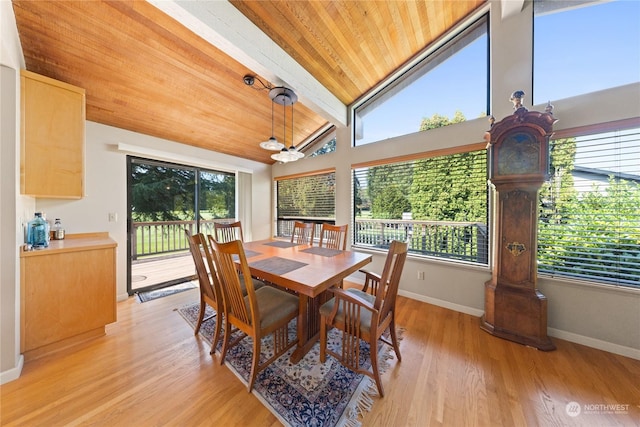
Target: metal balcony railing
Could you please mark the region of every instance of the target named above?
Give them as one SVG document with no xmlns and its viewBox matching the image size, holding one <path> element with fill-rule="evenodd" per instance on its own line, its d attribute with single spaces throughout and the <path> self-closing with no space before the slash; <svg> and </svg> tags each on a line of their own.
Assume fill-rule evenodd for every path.
<svg viewBox="0 0 640 427">
<path fill-rule="evenodd" d="M 424 221 L 412 220 L 394 220 L 356 219 L 354 225 L 352 246 L 359 247 L 388 248 L 392 240 L 409 241 L 409 252 L 416 254 L 467 261 L 484 264 L 488 264 L 488 236 L 486 224 L 475 222 Z M 316 222 L 315 236 L 318 240 L 322 222 L 336 223 L 333 219 L 313 218 L 292 218 L 288 217 L 277 219 L 277 236 L 287 238 L 291 236 L 294 221 L 311 222 Z"/>
<path fill-rule="evenodd" d="M 353 246 L 388 248 L 392 240 L 408 241 L 409 245 L 409 252 L 423 255 L 460 260 L 484 264 L 488 264 L 488 236 L 486 224 L 475 222 L 427 221 L 409 220 L 380 220 L 360 219 L 355 221 L 355 229 L 353 235 Z"/>
</svg>

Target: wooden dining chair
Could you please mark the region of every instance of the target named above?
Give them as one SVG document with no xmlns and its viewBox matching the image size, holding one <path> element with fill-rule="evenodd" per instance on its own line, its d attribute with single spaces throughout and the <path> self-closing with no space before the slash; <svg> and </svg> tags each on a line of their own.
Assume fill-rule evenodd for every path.
<svg viewBox="0 0 640 427">
<path fill-rule="evenodd" d="M 235 240 L 239 240 L 244 242 L 244 240 L 241 221 L 237 221 L 230 223 L 222 223 L 214 222 L 214 229 L 215 239 L 219 242 L 227 242 Z"/>
<path fill-rule="evenodd" d="M 251 371 L 248 383 L 248 391 L 251 392 L 257 374 L 291 348 L 298 342 L 297 338 L 291 340 L 288 329 L 289 323 L 298 316 L 299 308 L 298 297 L 270 286 L 266 286 L 256 290 L 251 282 L 247 281 L 247 296 L 242 294 L 240 275 L 234 257 L 238 260 L 243 277 L 250 277 L 251 275 L 241 240 L 226 243 L 213 242 L 213 258 L 219 275 L 224 301 L 224 309 L 225 323 L 221 362 L 223 364 L 228 349 L 237 344 L 247 336 L 251 336 L 253 343 L 253 349 Z M 273 353 L 266 361 L 260 363 L 261 345 L 261 339 L 273 333 L 274 348 Z M 232 324 L 242 332 L 239 337 L 230 343 L 231 328 Z"/>
<path fill-rule="evenodd" d="M 291 243 L 300 244 L 300 245 L 305 244 L 312 245 L 314 237 L 315 225 L 314 223 L 307 223 L 295 221 L 293 231 L 291 237 Z"/>
<path fill-rule="evenodd" d="M 323 222 L 318 246 L 333 249 L 346 250 L 347 236 L 348 224 L 340 225 L 334 225 Z"/>
<path fill-rule="evenodd" d="M 197 335 L 203 322 L 217 315 L 216 323 L 210 354 L 213 354 L 217 345 L 220 335 L 222 323 L 222 310 L 223 299 L 219 282 L 216 274 L 212 256 L 207 240 L 202 233 L 192 234 L 185 229 L 189 246 L 189 249 L 195 264 L 199 284 L 200 294 L 200 305 L 198 319 L 193 333 Z M 207 304 L 215 310 L 214 314 L 206 319 L 204 317 Z"/>
<path fill-rule="evenodd" d="M 393 241 L 390 246 L 382 273 L 380 277 L 380 283 L 386 284 L 386 289 L 379 289 L 376 296 L 367 293 L 357 289 L 349 289 L 331 288 L 327 290 L 335 296 L 320 307 L 320 362 L 325 363 L 327 353 L 339 360 L 344 366 L 353 371 L 367 375 L 375 380 L 380 397 L 384 396 L 378 365 L 378 340 L 393 347 L 399 363 L 401 359 L 395 325 L 395 304 L 400 280 L 408 250 L 408 242 Z M 342 331 L 341 347 L 340 352 L 330 350 L 327 346 L 327 335 L 328 327 L 333 327 Z M 360 340 L 369 343 L 370 350 L 371 370 L 361 368 Z M 383 335 L 388 329 L 392 341 Z"/>
</svg>

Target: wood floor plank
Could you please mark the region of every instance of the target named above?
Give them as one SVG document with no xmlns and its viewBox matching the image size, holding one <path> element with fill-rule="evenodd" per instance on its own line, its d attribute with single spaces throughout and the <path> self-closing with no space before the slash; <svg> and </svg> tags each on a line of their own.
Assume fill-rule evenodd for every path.
<svg viewBox="0 0 640 427">
<path fill-rule="evenodd" d="M 419 426 L 438 425 L 489 426 L 640 425 L 640 361 L 556 339 L 557 351 L 543 352 L 495 337 L 480 330 L 478 318 L 399 296 L 397 324 L 405 329 L 400 346 L 402 362 L 393 359 L 382 378 L 386 394 L 383 399 L 375 398 L 373 408 L 361 418 L 364 426 Z M 0 424 L 4 426 L 60 425 L 71 426 L 208 426 L 212 425 L 273 427 L 281 424 L 226 366 L 221 366 L 218 354 L 210 357 L 208 344 L 196 335 L 175 309 L 199 299 L 196 289 L 140 304 L 133 297 L 118 304 L 118 322 L 107 327 L 107 335 L 67 350 L 26 363 L 19 379 L 0 386 Z M 574 418 L 567 414 L 566 406 L 576 401 L 584 412 Z M 614 414 L 598 405 L 622 405 L 623 411 Z"/>
</svg>

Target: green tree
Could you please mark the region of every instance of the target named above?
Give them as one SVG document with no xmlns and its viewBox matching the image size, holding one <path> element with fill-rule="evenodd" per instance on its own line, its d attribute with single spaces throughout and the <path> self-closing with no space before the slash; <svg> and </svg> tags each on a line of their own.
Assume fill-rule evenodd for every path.
<svg viewBox="0 0 640 427">
<path fill-rule="evenodd" d="M 195 175 L 193 171 L 183 169 L 145 164 L 134 164 L 132 167 L 131 206 L 133 221 L 173 221 L 193 218 L 194 204 Z"/>
<path fill-rule="evenodd" d="M 413 181 L 410 194 L 411 206 L 414 219 L 448 221 L 486 222 L 487 202 L 486 151 L 475 151 L 416 161 L 414 166 Z"/>
<path fill-rule="evenodd" d="M 486 184 L 486 151 L 481 151 L 456 154 L 415 161 L 413 169 L 413 178 L 410 192 L 411 211 L 414 219 L 447 221 L 468 221 L 485 222 L 487 209 Z M 431 118 L 424 118 L 420 125 L 420 130 L 427 130 L 462 122 L 466 120 L 461 112 L 457 111 L 452 119 L 435 113 Z"/>
<path fill-rule="evenodd" d="M 402 212 L 410 212 L 411 206 L 407 196 L 411 185 L 412 178 L 411 174 L 399 174 L 394 172 L 394 166 L 390 165 L 384 165 L 370 168 L 369 167 L 367 180 L 368 184 L 368 195 L 371 202 L 371 207 L 372 217 L 378 219 L 402 219 Z"/>
<path fill-rule="evenodd" d="M 308 156 L 310 157 L 314 157 L 322 155 L 329 153 L 335 152 L 336 148 L 336 138 L 334 137 L 323 146 Z"/>
<path fill-rule="evenodd" d="M 363 197 L 363 192 L 360 181 L 354 173 L 353 188 L 354 200 L 353 204 L 355 208 L 355 216 L 360 216 L 362 213 L 362 211 L 365 207 L 365 203 Z"/>
<path fill-rule="evenodd" d="M 437 114 L 432 115 L 431 118 L 423 118 L 420 124 L 419 129 L 420 131 L 424 131 L 437 128 L 443 127 L 448 125 L 463 122 L 467 120 L 460 111 L 455 111 L 453 119 L 449 119 L 448 117 Z"/>
<path fill-rule="evenodd" d="M 640 264 L 640 221 L 637 215 L 637 210 L 640 205 L 640 187 L 637 182 L 617 178 L 612 174 L 605 189 L 595 183 L 590 190 L 581 194 L 575 189 L 572 173 L 575 167 L 576 141 L 573 138 L 553 141 L 551 147 L 551 169 L 550 180 L 540 190 L 540 218 L 538 232 L 538 260 L 542 270 L 628 281 L 640 284 L 640 276 L 636 266 Z"/>
<path fill-rule="evenodd" d="M 278 181 L 278 216 L 286 216 L 331 217 L 335 217 L 335 173 L 330 173 Z"/>
<path fill-rule="evenodd" d="M 550 176 L 548 181 L 542 186 L 539 194 L 541 210 L 540 215 L 542 221 L 554 224 L 559 224 L 567 221 L 572 213 L 576 210 L 577 196 L 577 192 L 574 187 L 574 181 L 572 173 L 574 168 L 576 149 L 576 142 L 575 138 L 552 140 L 550 146 L 551 157 L 550 164 Z"/>
<path fill-rule="evenodd" d="M 132 217 L 134 221 L 169 221 L 190 220 L 194 219 L 195 199 L 194 193 L 196 188 L 195 170 L 152 164 L 136 163 L 132 165 L 131 178 L 131 201 Z M 204 219 L 223 218 L 230 218 L 234 216 L 235 210 L 235 175 L 226 173 L 209 171 L 200 171 L 199 187 L 200 191 L 199 197 L 200 211 Z"/>
<path fill-rule="evenodd" d="M 231 174 L 215 172 L 201 171 L 199 183 L 200 191 L 199 206 L 202 219 L 229 218 L 233 218 L 235 214 L 235 176 Z"/>
</svg>

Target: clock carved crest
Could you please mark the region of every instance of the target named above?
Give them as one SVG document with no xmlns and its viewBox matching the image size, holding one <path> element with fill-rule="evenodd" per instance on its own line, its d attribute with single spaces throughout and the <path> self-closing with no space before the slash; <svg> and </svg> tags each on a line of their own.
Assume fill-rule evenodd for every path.
<svg viewBox="0 0 640 427">
<path fill-rule="evenodd" d="M 549 162 L 549 141 L 555 121 L 550 103 L 544 112 L 529 111 L 521 105 L 525 92 L 515 91 L 511 97 L 515 112 L 497 123 L 490 118 L 491 128 L 485 135 L 488 145 L 489 179 L 495 189 L 498 208 L 496 223 L 497 236 L 494 240 L 495 266 L 491 279 L 485 283 L 485 312 L 481 320 L 481 328 L 496 336 L 546 351 L 554 350 L 555 346 L 547 335 L 547 301 L 545 296 L 537 290 L 537 242 L 538 192 L 543 183 L 548 180 Z"/>
</svg>

